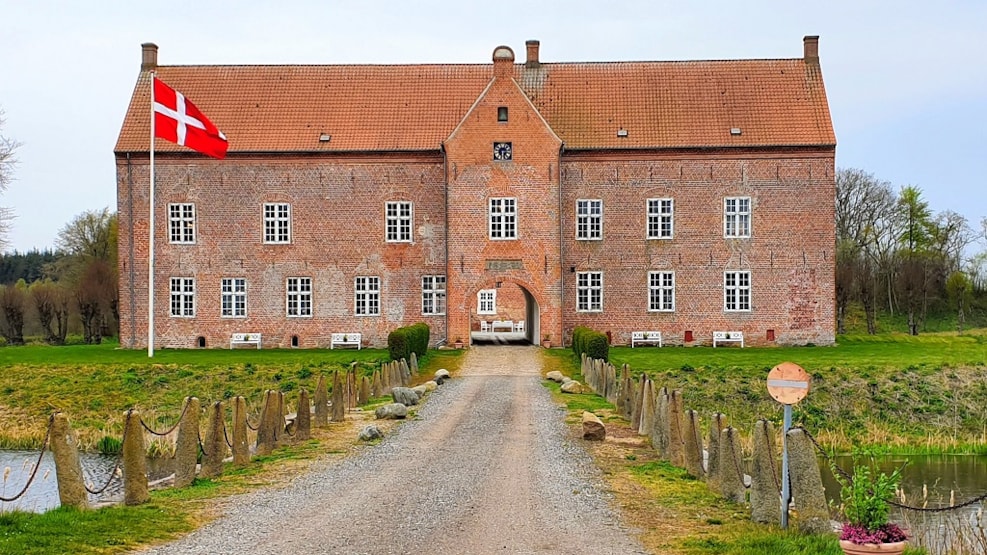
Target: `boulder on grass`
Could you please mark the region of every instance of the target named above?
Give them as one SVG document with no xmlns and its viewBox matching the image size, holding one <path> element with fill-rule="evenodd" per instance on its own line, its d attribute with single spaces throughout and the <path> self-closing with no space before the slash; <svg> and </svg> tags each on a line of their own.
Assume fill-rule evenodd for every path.
<svg viewBox="0 0 987 555">
<path fill-rule="evenodd" d="M 382 432 L 377 426 L 373 425 L 368 425 L 361 430 L 357 438 L 362 441 L 370 441 L 382 438 L 383 436 Z"/>
<path fill-rule="evenodd" d="M 440 369 L 435 372 L 434 376 L 434 380 L 438 385 L 442 385 L 443 381 L 450 379 L 451 377 L 447 369 Z"/>
<path fill-rule="evenodd" d="M 574 380 L 570 380 L 561 385 L 561 392 L 566 393 L 575 394 L 579 394 L 583 393 L 583 387 L 580 382 Z"/>
<path fill-rule="evenodd" d="M 546 374 L 547 379 L 555 382 L 562 383 L 564 379 L 563 375 L 560 371 L 554 370 L 556 371 L 551 371 Z"/>
<path fill-rule="evenodd" d="M 416 394 L 418 396 L 419 400 L 424 396 L 427 391 L 427 387 L 424 385 L 420 385 L 415 387 L 411 388 Z"/>
<path fill-rule="evenodd" d="M 408 411 L 406 406 L 400 403 L 393 403 L 378 407 L 375 412 L 375 419 L 403 419 L 407 417 Z"/>
<path fill-rule="evenodd" d="M 438 384 L 434 381 L 430 380 L 423 383 L 422 385 L 425 387 L 426 391 L 433 391 L 438 388 Z"/>
<path fill-rule="evenodd" d="M 419 396 L 413 389 L 404 387 L 395 387 L 392 391 L 392 396 L 395 403 L 399 403 L 408 406 L 417 405 L 419 400 Z"/>
<path fill-rule="evenodd" d="M 583 438 L 587 440 L 596 441 L 604 441 L 606 434 L 606 430 L 601 420 L 593 413 L 587 411 L 583 411 L 582 418 Z"/>
</svg>

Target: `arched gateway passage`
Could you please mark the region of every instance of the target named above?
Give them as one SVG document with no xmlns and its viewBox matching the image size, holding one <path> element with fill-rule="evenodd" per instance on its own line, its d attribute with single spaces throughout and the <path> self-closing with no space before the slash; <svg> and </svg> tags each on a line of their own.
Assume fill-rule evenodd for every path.
<svg viewBox="0 0 987 555">
<path fill-rule="evenodd" d="M 540 324 L 538 302 L 528 289 L 518 283 L 498 280 L 477 291 L 470 304 L 470 344 L 527 344 L 536 343 L 539 336 Z"/>
</svg>

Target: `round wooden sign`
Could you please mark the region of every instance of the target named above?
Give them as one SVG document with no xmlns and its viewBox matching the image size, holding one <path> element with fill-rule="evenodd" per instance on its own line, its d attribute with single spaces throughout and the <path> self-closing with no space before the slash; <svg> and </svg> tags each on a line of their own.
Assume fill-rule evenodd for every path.
<svg viewBox="0 0 987 555">
<path fill-rule="evenodd" d="M 767 383 L 767 388 L 771 396 L 780 403 L 788 405 L 795 404 L 804 398 L 809 391 L 810 382 L 811 378 L 803 368 L 796 364 L 789 362 L 783 362 L 774 367 L 768 374 Z"/>
</svg>

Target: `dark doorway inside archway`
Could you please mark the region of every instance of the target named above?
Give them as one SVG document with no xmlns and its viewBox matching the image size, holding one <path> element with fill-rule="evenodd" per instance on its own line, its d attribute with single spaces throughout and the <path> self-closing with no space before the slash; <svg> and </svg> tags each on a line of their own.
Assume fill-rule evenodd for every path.
<svg viewBox="0 0 987 555">
<path fill-rule="evenodd" d="M 472 344 L 485 345 L 509 344 L 516 345 L 526 345 L 536 343 L 532 338 L 537 338 L 539 331 L 539 308 L 534 296 L 523 286 L 508 281 L 495 281 L 489 288 L 481 289 L 473 299 L 470 316 Z"/>
</svg>

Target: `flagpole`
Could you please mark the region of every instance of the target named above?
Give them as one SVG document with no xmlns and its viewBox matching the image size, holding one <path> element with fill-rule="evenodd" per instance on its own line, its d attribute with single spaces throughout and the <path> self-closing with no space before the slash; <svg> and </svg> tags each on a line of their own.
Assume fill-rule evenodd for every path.
<svg viewBox="0 0 987 555">
<path fill-rule="evenodd" d="M 154 105 L 154 84 L 155 72 L 150 71 L 150 91 L 150 158 L 149 211 L 149 232 L 148 289 L 148 358 L 153 357 L 154 353 L 154 240 L 155 230 L 154 218 L 155 170 L 154 165 L 155 151 L 155 128 Z"/>
</svg>

